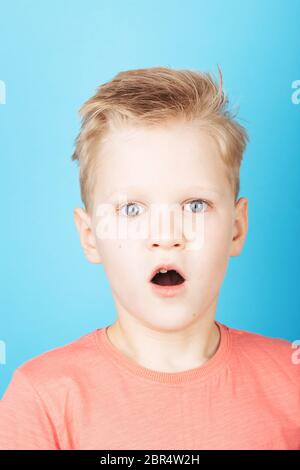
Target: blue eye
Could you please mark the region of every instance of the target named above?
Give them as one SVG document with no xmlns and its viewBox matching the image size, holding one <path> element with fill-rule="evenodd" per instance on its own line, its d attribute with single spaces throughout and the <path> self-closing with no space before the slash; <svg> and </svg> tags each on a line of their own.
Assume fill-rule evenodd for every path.
<svg viewBox="0 0 300 470">
<path fill-rule="evenodd" d="M 122 206 L 121 206 L 117 208 L 117 212 L 122 214 L 123 215 L 131 217 L 135 217 L 139 215 L 143 212 L 143 208 L 142 210 L 137 209 L 142 207 L 141 205 L 135 202 L 130 201 Z M 190 211 L 194 213 L 199 213 L 204 212 L 209 205 L 207 202 L 201 199 L 195 199 L 197 200 L 193 200 L 186 203 L 188 205 L 192 205 L 192 209 L 187 209 Z M 125 207 L 125 213 L 121 212 Z M 203 206 L 204 204 L 204 208 L 203 210 Z"/>
<path fill-rule="evenodd" d="M 136 209 L 137 206 L 139 206 L 137 203 L 133 202 L 129 202 L 118 208 L 118 212 L 121 212 L 122 208 L 129 208 L 125 211 L 125 215 L 127 216 L 134 217 L 140 214 L 138 212 Z"/>
<path fill-rule="evenodd" d="M 195 212 L 192 208 L 190 211 L 196 213 L 200 213 L 205 211 L 205 209 L 210 205 L 205 201 L 200 199 L 196 199 L 196 200 L 191 201 L 185 204 L 191 204 L 196 209 Z M 203 208 L 203 204 L 205 205 L 204 209 L 201 208 Z"/>
</svg>

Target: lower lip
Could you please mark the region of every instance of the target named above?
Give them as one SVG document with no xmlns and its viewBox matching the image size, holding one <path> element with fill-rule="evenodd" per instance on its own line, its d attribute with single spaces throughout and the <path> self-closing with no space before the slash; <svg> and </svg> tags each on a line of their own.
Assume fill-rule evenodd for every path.
<svg viewBox="0 0 300 470">
<path fill-rule="evenodd" d="M 185 281 L 181 284 L 180 284 L 172 286 L 164 286 L 156 284 L 150 282 L 151 285 L 153 290 L 158 294 L 165 297 L 172 297 L 183 291 L 185 288 L 186 281 Z"/>
</svg>

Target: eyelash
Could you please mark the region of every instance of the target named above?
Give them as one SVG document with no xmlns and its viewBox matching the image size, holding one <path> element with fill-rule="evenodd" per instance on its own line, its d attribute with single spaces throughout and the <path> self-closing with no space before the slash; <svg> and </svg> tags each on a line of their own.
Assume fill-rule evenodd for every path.
<svg viewBox="0 0 300 470">
<path fill-rule="evenodd" d="M 206 200 L 202 199 L 193 199 L 184 203 L 185 204 L 190 204 L 188 203 L 198 202 L 205 203 L 208 207 L 212 207 L 212 204 Z M 124 207 L 136 204 L 140 204 L 136 202 L 138 201 L 128 201 L 127 203 L 117 207 L 117 213 L 120 213 L 121 209 Z M 133 216 L 128 215 L 128 217 L 137 217 L 137 215 Z M 203 209 L 200 213 L 204 212 L 205 210 L 205 208 L 203 212 Z"/>
</svg>

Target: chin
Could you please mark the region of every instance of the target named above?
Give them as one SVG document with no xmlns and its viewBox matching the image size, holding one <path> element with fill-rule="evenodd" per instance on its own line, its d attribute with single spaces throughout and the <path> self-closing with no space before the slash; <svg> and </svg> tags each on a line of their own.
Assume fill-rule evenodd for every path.
<svg viewBox="0 0 300 470">
<path fill-rule="evenodd" d="M 182 308 L 177 310 L 177 312 L 171 309 L 161 309 L 160 314 L 153 316 L 153 315 L 149 318 L 145 318 L 141 319 L 144 324 L 149 328 L 153 329 L 157 331 L 168 332 L 173 332 L 180 331 L 186 328 L 193 323 L 196 319 L 196 315 L 190 312 L 183 313 Z"/>
</svg>

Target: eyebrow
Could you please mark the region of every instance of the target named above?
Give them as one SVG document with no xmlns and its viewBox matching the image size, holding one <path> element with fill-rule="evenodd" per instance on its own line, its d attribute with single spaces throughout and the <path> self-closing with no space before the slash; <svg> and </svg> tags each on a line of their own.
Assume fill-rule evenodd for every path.
<svg viewBox="0 0 300 470">
<path fill-rule="evenodd" d="M 133 192 L 142 196 L 146 196 L 144 187 L 142 187 L 134 185 L 130 185 L 130 186 L 120 188 L 105 195 L 105 198 L 110 198 L 113 196 L 117 197 L 122 195 L 122 193 L 124 193 L 129 196 L 130 192 Z M 214 187 L 207 187 L 196 185 L 194 185 L 187 188 L 183 188 L 177 193 L 184 194 L 194 192 L 203 192 L 220 196 L 222 192 L 218 189 Z"/>
</svg>

